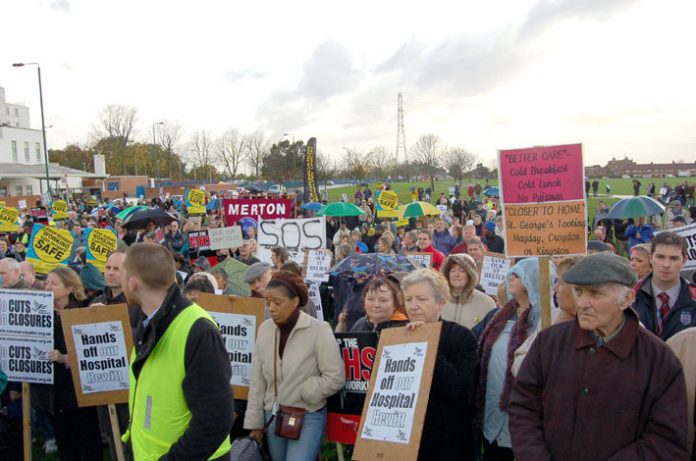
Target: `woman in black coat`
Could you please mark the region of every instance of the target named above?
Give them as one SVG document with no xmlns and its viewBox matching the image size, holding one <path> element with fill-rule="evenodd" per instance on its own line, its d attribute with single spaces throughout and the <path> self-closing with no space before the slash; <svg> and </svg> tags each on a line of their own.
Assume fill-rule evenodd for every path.
<svg viewBox="0 0 696 461">
<path fill-rule="evenodd" d="M 449 299 L 449 289 L 448 282 L 442 274 L 428 269 L 420 269 L 407 275 L 401 283 L 406 309 L 410 322 L 406 327 L 413 330 L 427 323 L 442 322 L 441 334 L 418 456 L 418 460 L 445 460 L 454 459 L 466 461 L 476 459 L 476 420 L 475 403 L 478 367 L 476 341 L 470 330 L 455 323 L 440 319 L 440 313 L 444 305 Z"/>
<path fill-rule="evenodd" d="M 75 271 L 66 266 L 58 266 L 49 273 L 46 282 L 46 290 L 54 293 L 54 349 L 48 353 L 48 359 L 53 363 L 54 385 L 32 385 L 32 405 L 49 412 L 61 461 L 100 461 L 104 458 L 96 407 L 78 407 L 74 389 L 72 375 L 70 370 L 65 341 L 60 319 L 60 315 L 65 309 L 82 308 L 86 297 L 81 280 Z"/>
</svg>

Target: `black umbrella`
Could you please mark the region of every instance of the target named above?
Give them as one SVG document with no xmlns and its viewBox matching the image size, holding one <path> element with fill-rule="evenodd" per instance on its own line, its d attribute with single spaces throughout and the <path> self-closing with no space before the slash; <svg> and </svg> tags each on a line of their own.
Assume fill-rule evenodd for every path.
<svg viewBox="0 0 696 461">
<path fill-rule="evenodd" d="M 154 208 L 148 208 L 137 211 L 128 216 L 124 222 L 123 227 L 126 229 L 145 229 L 149 221 L 153 221 L 159 227 L 168 225 L 172 222 L 177 220 L 174 216 L 158 207 Z"/>
</svg>

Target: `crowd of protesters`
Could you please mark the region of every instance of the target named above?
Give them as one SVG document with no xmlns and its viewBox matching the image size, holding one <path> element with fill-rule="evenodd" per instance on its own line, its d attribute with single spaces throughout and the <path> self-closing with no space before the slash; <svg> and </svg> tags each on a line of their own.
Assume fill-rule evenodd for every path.
<svg viewBox="0 0 696 461">
<path fill-rule="evenodd" d="M 542 331 L 539 260 L 533 257 L 515 261 L 495 296 L 486 295 L 479 282 L 485 253 L 505 253 L 504 226 L 497 197 L 486 195 L 487 185 L 475 184 L 460 192 L 458 185 L 436 197 L 430 188 L 413 188 L 411 198 L 438 204 L 441 214 L 398 222 L 378 218 L 372 189 L 359 187 L 351 199 L 366 213 L 356 217 L 326 218 L 328 249 L 335 263 L 356 253 L 407 254 L 430 253 L 432 266 L 407 273 L 376 273 L 359 283 L 333 273 L 319 288 L 324 322 L 320 319 L 299 266 L 282 246 L 273 247 L 271 261 L 258 260 L 255 227 L 245 228 L 242 247 L 203 251 L 190 236 L 224 224 L 218 211 L 190 217 L 180 202 L 156 199 L 150 204 L 168 210 L 175 219 L 165 227 L 149 221 L 142 229 L 127 230 L 115 216 L 127 203 L 93 204 L 81 200 L 71 204 L 68 219 L 49 224 L 68 229 L 75 238 L 68 264 L 38 276 L 26 256 L 33 224 L 48 219 L 23 212 L 17 232 L 0 238 L 0 275 L 3 288 L 53 291 L 55 319 L 66 309 L 127 303 L 134 334 L 133 382 L 152 391 L 116 407 L 120 428 L 131 439 L 124 446 L 127 459 L 226 459 L 236 437 L 248 436 L 267 445 L 272 460 L 314 460 L 320 451 L 326 427 L 326 400 L 344 387 L 344 365 L 332 332 L 380 332 L 388 328 L 416 329 L 427 323 L 442 322 L 442 331 L 419 451 L 419 459 L 524 460 L 562 459 L 673 460 L 696 459 L 693 447 L 696 362 L 696 286 L 681 273 L 687 260 L 685 239 L 672 232 L 655 233 L 657 227 L 672 228 L 692 222 L 696 216 L 674 198 L 662 220 L 610 220 L 607 205 L 601 202 L 590 227 L 589 257 L 551 257 L 552 327 Z M 33 432 L 42 436 L 46 453 L 57 450 L 63 460 L 102 460 L 106 444 L 115 460 L 115 445 L 106 408 L 78 407 L 61 324 L 55 321 L 54 349 L 47 358 L 54 363 L 54 385 L 32 385 Z M 201 292 L 263 298 L 267 317 L 258 332 L 248 399 L 235 401 L 228 385 L 231 371 L 222 340 L 209 316 L 195 304 Z M 103 274 L 86 260 L 84 230 L 91 227 L 111 228 L 118 235 L 118 249 L 109 256 Z M 21 384 L 8 383 L 3 393 L 4 420 L 17 421 L 21 416 Z M 276 411 L 279 404 L 282 411 L 300 411 L 303 422 L 296 439 L 283 436 Z M 164 344 L 186 364 L 167 381 L 157 380 L 165 354 L 157 344 Z M 151 413 L 152 395 L 176 400 L 186 415 L 182 421 L 170 410 Z M 158 416 L 170 426 L 150 430 Z M 296 216 L 312 214 L 296 204 Z M 0 390 L 6 384 L 0 369 Z M 187 335 L 173 342 L 173 334 Z"/>
</svg>

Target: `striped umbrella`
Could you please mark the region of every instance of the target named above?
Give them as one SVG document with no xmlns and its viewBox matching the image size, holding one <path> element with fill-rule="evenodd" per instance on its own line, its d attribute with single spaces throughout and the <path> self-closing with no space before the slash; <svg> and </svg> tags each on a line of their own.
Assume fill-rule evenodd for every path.
<svg viewBox="0 0 696 461">
<path fill-rule="evenodd" d="M 132 206 L 123 210 L 116 215 L 116 218 L 123 220 L 124 220 L 133 213 L 140 210 L 148 208 L 145 206 Z"/>
<path fill-rule="evenodd" d="M 405 219 L 418 217 L 423 216 L 436 216 L 441 214 L 441 211 L 431 204 L 427 202 L 417 201 L 404 205 L 400 206 L 397 210 L 399 219 Z"/>
</svg>

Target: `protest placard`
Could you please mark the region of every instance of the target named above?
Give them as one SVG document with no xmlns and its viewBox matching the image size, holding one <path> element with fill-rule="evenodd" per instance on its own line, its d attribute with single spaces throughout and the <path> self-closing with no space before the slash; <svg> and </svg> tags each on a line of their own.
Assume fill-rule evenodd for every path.
<svg viewBox="0 0 696 461">
<path fill-rule="evenodd" d="M 399 197 L 395 191 L 389 190 L 382 191 L 378 190 L 376 193 L 376 205 L 377 217 L 382 218 L 397 218 L 398 214 L 396 208 L 398 207 Z"/>
<path fill-rule="evenodd" d="M 425 324 L 414 331 L 409 331 L 404 328 L 391 328 L 382 331 L 374 365 L 372 371 L 353 456 L 354 460 L 413 460 L 417 459 L 439 343 L 441 330 L 441 322 Z"/>
<path fill-rule="evenodd" d="M 316 309 L 316 318 L 321 321 L 324 321 L 323 308 L 319 286 L 318 282 L 308 282 L 308 295 L 309 299 L 314 305 Z"/>
<path fill-rule="evenodd" d="M 682 271 L 687 271 L 696 270 L 696 223 L 694 223 L 689 225 L 676 228 L 672 228 L 654 233 L 656 235 L 662 232 L 673 232 L 683 237 L 687 242 L 687 262 L 683 265 Z"/>
<path fill-rule="evenodd" d="M 200 293 L 196 303 L 207 311 L 219 326 L 232 368 L 231 384 L 236 399 L 247 400 L 252 375 L 252 360 L 258 329 L 265 318 L 265 303 L 263 299 L 209 294 L 210 293 Z"/>
<path fill-rule="evenodd" d="M 420 268 L 428 268 L 432 267 L 432 263 L 433 257 L 432 253 L 422 252 L 406 252 L 405 256 Z"/>
<path fill-rule="evenodd" d="M 27 201 L 24 199 L 18 201 L 18 205 L 17 208 L 21 210 L 27 208 Z"/>
<path fill-rule="evenodd" d="M 243 242 L 242 231 L 240 226 L 232 226 L 226 227 L 208 229 L 209 244 L 211 250 L 218 250 L 224 248 L 237 248 L 242 246 Z"/>
<path fill-rule="evenodd" d="M 9 207 L 2 207 L 0 210 L 0 232 L 18 232 L 18 216 L 19 214 L 17 208 Z"/>
<path fill-rule="evenodd" d="M 53 363 L 48 360 L 48 353 L 54 349 L 53 340 L 53 323 L 55 318 L 53 311 L 53 293 L 45 291 L 35 291 L 0 289 L 0 367 L 7 375 L 10 381 L 45 384 L 53 384 Z"/>
<path fill-rule="evenodd" d="M 287 248 L 291 260 L 302 266 L 304 259 L 304 249 L 314 250 L 326 247 L 326 226 L 324 217 L 313 217 L 315 218 L 295 219 L 263 220 L 259 223 L 257 237 L 257 258 L 262 261 L 272 263 L 270 249 L 275 246 L 281 246 Z"/>
<path fill-rule="evenodd" d="M 202 251 L 211 251 L 210 238 L 207 230 L 202 230 L 200 231 L 193 231 L 188 233 L 189 252 L 196 253 Z"/>
<path fill-rule="evenodd" d="M 501 186 L 500 194 L 505 226 L 506 257 L 513 257 L 585 254 L 587 237 L 586 231 L 587 211 L 584 194 L 584 175 L 581 144 L 566 145 L 508 150 L 500 150 L 499 155 L 499 178 Z"/>
<path fill-rule="evenodd" d="M 106 229 L 86 228 L 85 233 L 86 243 L 85 254 L 87 262 L 92 264 L 104 273 L 107 257 L 117 249 L 117 236 L 114 230 Z"/>
<path fill-rule="evenodd" d="M 74 238 L 68 230 L 51 227 L 36 223 L 33 227 L 27 252 L 26 261 L 31 262 L 34 267 L 36 272 L 40 274 L 47 274 L 59 264 L 66 264 L 71 254 Z"/>
<path fill-rule="evenodd" d="M 512 260 L 505 258 L 504 254 L 485 252 L 479 281 L 486 294 L 493 296 L 497 296 L 497 289 L 500 284 L 505 282 L 506 280 L 507 273 L 512 264 Z"/>
<path fill-rule="evenodd" d="M 288 219 L 293 217 L 293 199 L 272 197 L 264 198 L 229 198 L 223 200 L 223 206 L 225 217 L 226 226 L 232 226 L 240 220 L 247 217 L 253 218 L 257 221 L 261 220 Z"/>
<path fill-rule="evenodd" d="M 350 444 L 355 444 L 368 387 L 379 337 L 373 332 L 365 333 L 334 333 L 343 359 L 345 371 L 345 383 L 342 390 L 328 399 L 327 406 L 328 413 L 327 426 L 327 437 L 329 441 Z"/>
<path fill-rule="evenodd" d="M 331 254 L 325 250 L 313 250 L 305 249 L 305 255 L 303 263 L 303 275 L 306 281 L 323 282 L 328 282 L 329 278 L 329 270 L 331 267 Z"/>
<path fill-rule="evenodd" d="M 51 202 L 51 212 L 54 220 L 63 220 L 69 218 L 68 211 L 68 204 L 63 200 L 55 200 Z"/>
<path fill-rule="evenodd" d="M 189 215 L 206 215 L 206 191 L 199 189 L 188 189 L 185 193 L 185 199 L 186 203 L 187 211 Z"/>
<path fill-rule="evenodd" d="M 128 401 L 129 383 L 129 361 L 133 344 L 127 304 L 114 305 L 65 310 L 61 314 L 61 322 L 64 334 L 76 398 L 79 407 L 124 403 Z"/>
</svg>

